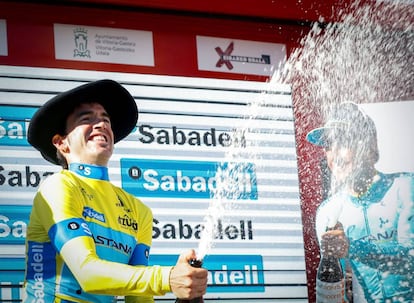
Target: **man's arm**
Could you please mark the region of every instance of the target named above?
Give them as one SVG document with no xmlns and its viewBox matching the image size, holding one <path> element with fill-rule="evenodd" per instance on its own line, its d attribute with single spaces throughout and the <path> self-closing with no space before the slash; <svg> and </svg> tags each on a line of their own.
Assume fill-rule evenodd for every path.
<svg viewBox="0 0 414 303">
<path fill-rule="evenodd" d="M 86 292 L 103 294 L 118 295 L 146 296 L 163 295 L 167 292 L 171 291 L 169 278 L 172 267 L 166 266 L 134 266 L 103 260 L 97 256 L 93 239 L 87 236 L 81 236 L 70 240 L 62 246 L 60 253 L 63 259 L 68 266 L 82 288 Z"/>
</svg>

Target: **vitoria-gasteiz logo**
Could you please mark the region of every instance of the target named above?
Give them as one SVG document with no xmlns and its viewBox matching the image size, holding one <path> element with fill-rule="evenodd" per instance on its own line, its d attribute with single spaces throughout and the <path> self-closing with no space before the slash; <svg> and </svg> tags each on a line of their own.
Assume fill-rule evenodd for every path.
<svg viewBox="0 0 414 303">
<path fill-rule="evenodd" d="M 208 199 L 217 194 L 217 189 L 224 189 L 228 191 L 232 198 L 256 200 L 258 198 L 255 166 L 251 163 L 240 163 L 236 166 L 231 163 L 224 163 L 200 161 L 163 160 L 155 159 L 136 159 L 124 158 L 119 161 L 121 161 L 121 173 L 122 187 L 132 194 L 141 197 L 191 198 Z"/>
</svg>

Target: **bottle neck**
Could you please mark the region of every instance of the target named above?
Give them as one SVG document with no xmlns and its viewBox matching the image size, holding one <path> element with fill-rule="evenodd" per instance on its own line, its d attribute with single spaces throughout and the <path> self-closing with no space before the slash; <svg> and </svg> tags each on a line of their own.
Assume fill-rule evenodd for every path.
<svg viewBox="0 0 414 303">
<path fill-rule="evenodd" d="M 339 257 L 335 256 L 331 254 L 323 254 L 322 257 L 323 259 L 332 260 L 339 260 Z"/>
</svg>

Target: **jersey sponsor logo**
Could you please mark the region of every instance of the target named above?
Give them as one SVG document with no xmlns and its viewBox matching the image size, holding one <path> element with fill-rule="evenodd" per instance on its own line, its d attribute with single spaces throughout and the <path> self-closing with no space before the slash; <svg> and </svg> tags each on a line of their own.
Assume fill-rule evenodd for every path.
<svg viewBox="0 0 414 303">
<path fill-rule="evenodd" d="M 398 233 L 397 229 L 393 228 L 382 228 L 380 232 L 370 234 L 358 239 L 359 240 L 367 241 L 369 243 L 374 243 L 389 242 L 396 239 L 398 235 Z M 347 228 L 347 234 L 352 235 L 359 230 L 356 225 L 351 225 L 351 226 Z"/>
<path fill-rule="evenodd" d="M 82 214 L 85 218 L 89 217 L 89 218 L 97 220 L 101 222 L 106 222 L 104 214 L 100 213 L 96 211 L 92 208 L 88 207 L 84 207 L 83 212 L 83 214 Z"/>
<path fill-rule="evenodd" d="M 116 206 L 122 208 L 123 208 L 123 209 L 126 213 L 130 213 L 133 211 L 128 207 L 126 206 L 119 196 L 117 196 L 118 200 L 119 201 L 115 203 Z"/>
<path fill-rule="evenodd" d="M 92 201 L 94 199 L 94 195 L 92 193 L 88 193 L 85 188 L 81 187 L 81 189 L 80 189 L 85 198 L 89 200 L 90 201 Z"/>
<path fill-rule="evenodd" d="M 127 191 L 139 197 L 193 198 L 209 199 L 219 190 L 216 184 L 227 184 L 226 182 L 222 182 L 224 178 L 230 178 L 222 172 L 228 173 L 225 168 L 235 164 L 232 163 L 224 163 L 197 161 L 191 161 L 143 159 L 133 159 L 123 158 L 121 161 L 121 171 L 122 187 Z M 250 163 L 239 163 L 237 169 L 231 172 L 231 183 L 237 183 L 236 187 L 229 184 L 228 188 L 221 189 L 221 194 L 225 194 L 227 198 L 238 199 L 246 199 L 257 200 L 258 196 L 257 191 L 255 168 L 254 164 Z"/>
<path fill-rule="evenodd" d="M 76 230 L 80 228 L 80 225 L 76 222 L 69 222 L 68 225 L 68 229 L 72 230 Z"/>
<path fill-rule="evenodd" d="M 118 222 L 122 227 L 133 230 L 133 231 L 137 231 L 138 229 L 138 225 L 137 221 L 133 218 L 132 218 L 127 215 L 123 215 L 125 216 L 118 216 Z"/>
<path fill-rule="evenodd" d="M 103 245 L 108 247 L 113 248 L 128 255 L 131 255 L 132 251 L 132 247 L 129 245 L 101 235 L 93 235 L 94 240 L 97 245 Z"/>
<path fill-rule="evenodd" d="M 81 228 L 81 232 L 84 232 L 80 234 L 84 235 L 83 234 L 83 233 L 87 235 L 92 236 L 92 232 L 91 232 L 87 223 L 85 222 L 81 222 L 79 223 L 75 221 L 71 221 L 67 224 L 67 228 L 72 231 L 75 231 Z"/>
</svg>

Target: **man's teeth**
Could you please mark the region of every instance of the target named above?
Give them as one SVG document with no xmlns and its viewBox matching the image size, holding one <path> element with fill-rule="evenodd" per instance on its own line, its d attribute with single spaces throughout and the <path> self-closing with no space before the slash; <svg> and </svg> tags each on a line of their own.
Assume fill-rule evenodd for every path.
<svg viewBox="0 0 414 303">
<path fill-rule="evenodd" d="M 102 141 L 106 142 L 106 140 L 104 136 L 94 136 L 93 139 L 93 141 Z"/>
</svg>

